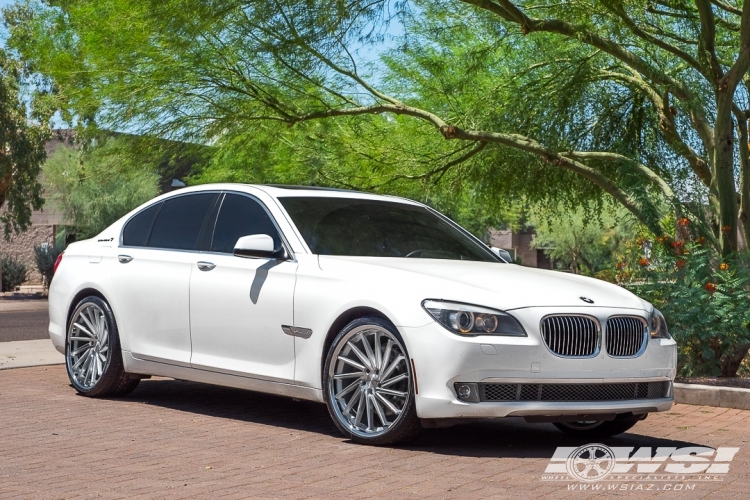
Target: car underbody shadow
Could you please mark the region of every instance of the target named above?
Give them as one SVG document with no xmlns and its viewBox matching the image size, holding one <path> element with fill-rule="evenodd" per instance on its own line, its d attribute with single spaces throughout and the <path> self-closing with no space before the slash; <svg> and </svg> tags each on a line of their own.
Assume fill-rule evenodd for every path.
<svg viewBox="0 0 750 500">
<path fill-rule="evenodd" d="M 212 417 L 266 425 L 323 435 L 349 442 L 335 427 L 324 404 L 244 390 L 192 382 L 159 378 L 142 381 L 138 387 L 126 400 Z M 504 418 L 463 424 L 448 428 L 426 429 L 417 440 L 398 448 L 452 456 L 530 458 L 550 458 L 558 446 L 576 447 L 591 442 L 584 439 L 569 436 L 559 431 L 551 424 L 529 424 L 520 418 Z M 660 438 L 638 434 L 639 426 L 649 426 L 648 418 L 629 432 L 603 441 L 610 447 L 672 447 L 701 446 L 701 444 Z"/>
</svg>

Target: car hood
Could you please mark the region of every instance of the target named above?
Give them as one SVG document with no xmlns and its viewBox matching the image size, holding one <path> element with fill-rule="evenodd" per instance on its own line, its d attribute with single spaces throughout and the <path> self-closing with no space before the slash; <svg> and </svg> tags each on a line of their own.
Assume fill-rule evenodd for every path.
<svg viewBox="0 0 750 500">
<path fill-rule="evenodd" d="M 560 272 L 500 263 L 427 259 L 364 257 L 319 256 L 319 266 L 325 272 L 334 274 L 345 280 L 356 280 L 367 286 L 390 289 L 392 294 L 400 298 L 413 300 L 430 298 L 464 302 L 507 310 L 528 307 L 602 307 L 644 309 L 651 308 L 648 303 L 620 286 L 592 278 Z M 582 297 L 592 300 L 593 304 L 588 304 Z"/>
</svg>

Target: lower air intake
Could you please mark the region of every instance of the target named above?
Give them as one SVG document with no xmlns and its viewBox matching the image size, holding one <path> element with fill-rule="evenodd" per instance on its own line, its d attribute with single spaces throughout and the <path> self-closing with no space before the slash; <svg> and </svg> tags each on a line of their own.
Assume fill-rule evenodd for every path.
<svg viewBox="0 0 750 500">
<path fill-rule="evenodd" d="M 480 401 L 537 401 L 560 402 L 613 401 L 666 398 L 670 396 L 671 388 L 671 382 L 666 381 L 662 382 L 647 382 L 596 384 L 479 384 Z"/>
</svg>

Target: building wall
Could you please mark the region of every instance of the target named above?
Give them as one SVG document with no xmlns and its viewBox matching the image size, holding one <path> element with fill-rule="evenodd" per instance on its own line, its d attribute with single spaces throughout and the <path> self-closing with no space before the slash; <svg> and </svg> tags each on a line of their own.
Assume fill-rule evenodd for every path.
<svg viewBox="0 0 750 500">
<path fill-rule="evenodd" d="M 52 225 L 32 225 L 27 231 L 13 235 L 10 241 L 0 238 L 0 255 L 6 255 L 21 260 L 26 266 L 28 271 L 26 284 L 42 285 L 42 278 L 36 268 L 33 249 L 34 245 L 38 245 L 44 243 L 54 243 L 54 239 L 56 226 Z"/>
</svg>

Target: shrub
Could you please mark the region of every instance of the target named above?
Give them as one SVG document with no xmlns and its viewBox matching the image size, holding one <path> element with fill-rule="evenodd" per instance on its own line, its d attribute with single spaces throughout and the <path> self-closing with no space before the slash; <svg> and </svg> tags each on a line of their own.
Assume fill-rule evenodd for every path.
<svg viewBox="0 0 750 500">
<path fill-rule="evenodd" d="M 54 271 L 54 264 L 57 258 L 62 252 L 62 248 L 52 245 L 34 245 L 34 252 L 35 262 L 37 269 L 43 278 L 45 287 L 48 287 L 51 282 Z"/>
<path fill-rule="evenodd" d="M 638 284 L 632 283 L 626 287 L 653 303 L 664 314 L 671 334 L 678 343 L 679 357 L 679 375 L 686 376 L 717 375 L 729 377 L 735 376 L 750 347 L 750 269 L 748 255 L 738 255 L 728 258 L 722 258 L 711 248 L 694 243 L 676 242 L 667 242 L 662 246 L 655 247 L 650 258 L 637 274 L 645 282 Z"/>
<path fill-rule="evenodd" d="M 15 291 L 22 283 L 26 281 L 27 271 L 26 265 L 18 260 L 8 256 L 2 256 L 0 259 L 0 267 L 2 270 L 2 292 Z"/>
</svg>

